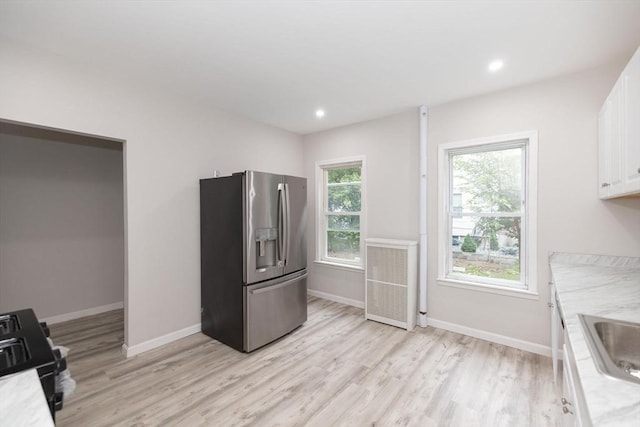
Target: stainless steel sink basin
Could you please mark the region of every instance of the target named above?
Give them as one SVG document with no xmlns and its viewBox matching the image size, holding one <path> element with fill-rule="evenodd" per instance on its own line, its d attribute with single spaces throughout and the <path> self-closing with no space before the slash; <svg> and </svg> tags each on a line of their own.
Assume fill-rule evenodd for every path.
<svg viewBox="0 0 640 427">
<path fill-rule="evenodd" d="M 608 376 L 640 384 L 640 324 L 587 315 L 579 314 L 580 320 L 586 333 L 587 341 L 598 370 Z"/>
</svg>

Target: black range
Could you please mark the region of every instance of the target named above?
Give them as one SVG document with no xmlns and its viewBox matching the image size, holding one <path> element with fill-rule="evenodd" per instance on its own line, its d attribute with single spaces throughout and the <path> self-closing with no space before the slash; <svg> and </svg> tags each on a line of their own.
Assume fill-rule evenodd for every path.
<svg viewBox="0 0 640 427">
<path fill-rule="evenodd" d="M 66 368 L 66 362 L 61 356 L 58 350 L 54 351 L 47 340 L 48 329 L 45 323 L 40 324 L 32 308 L 0 314 L 0 377 L 36 368 L 51 413 L 55 420 L 55 410 L 62 409 L 62 393 L 55 393 L 55 375 Z"/>
</svg>

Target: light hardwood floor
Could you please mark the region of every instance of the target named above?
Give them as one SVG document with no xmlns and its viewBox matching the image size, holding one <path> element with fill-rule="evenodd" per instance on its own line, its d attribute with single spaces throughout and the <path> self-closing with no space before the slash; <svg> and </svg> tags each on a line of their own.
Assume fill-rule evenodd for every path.
<svg viewBox="0 0 640 427">
<path fill-rule="evenodd" d="M 199 333 L 129 359 L 122 357 L 123 314 L 120 310 L 54 325 L 51 330 L 54 341 L 71 349 L 68 359 L 69 367 L 77 385 L 75 393 L 64 401 L 64 409 L 57 413 L 57 426 L 233 426 L 240 425 L 273 426 L 550 426 L 560 424 L 560 409 L 549 358 L 434 328 L 417 328 L 412 332 L 365 320 L 361 309 L 309 297 L 309 320 L 291 334 L 251 354 L 242 354 Z"/>
</svg>

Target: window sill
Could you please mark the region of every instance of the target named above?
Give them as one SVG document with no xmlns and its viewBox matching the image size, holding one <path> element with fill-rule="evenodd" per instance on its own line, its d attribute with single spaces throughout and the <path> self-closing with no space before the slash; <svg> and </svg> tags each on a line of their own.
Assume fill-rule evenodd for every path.
<svg viewBox="0 0 640 427">
<path fill-rule="evenodd" d="M 355 272 L 363 272 L 365 267 L 354 265 L 336 263 L 320 260 L 314 260 L 314 263 L 319 266 L 332 268 L 340 270 Z"/>
<path fill-rule="evenodd" d="M 437 281 L 439 285 L 488 293 L 490 293 L 520 298 L 534 300 L 539 300 L 539 294 L 528 290 L 514 289 L 509 289 L 504 287 L 463 281 L 444 278 L 440 277 Z"/>
</svg>

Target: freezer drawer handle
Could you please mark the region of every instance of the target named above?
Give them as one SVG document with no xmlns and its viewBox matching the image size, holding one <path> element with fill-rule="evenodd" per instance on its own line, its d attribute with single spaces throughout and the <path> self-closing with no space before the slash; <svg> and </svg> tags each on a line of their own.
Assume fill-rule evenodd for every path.
<svg viewBox="0 0 640 427">
<path fill-rule="evenodd" d="M 307 277 L 309 273 L 304 273 L 306 274 L 301 275 L 289 280 L 279 284 L 248 291 L 253 295 L 255 295 L 271 291 L 275 289 L 282 288 L 288 286 L 293 283 L 297 282 Z"/>
</svg>

